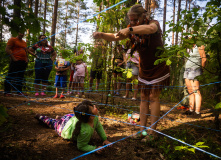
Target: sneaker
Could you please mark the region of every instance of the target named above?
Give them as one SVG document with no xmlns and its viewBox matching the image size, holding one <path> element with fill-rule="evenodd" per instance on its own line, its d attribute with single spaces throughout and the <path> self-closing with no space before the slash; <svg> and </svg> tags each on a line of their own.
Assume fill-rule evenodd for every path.
<svg viewBox="0 0 221 160">
<path fill-rule="evenodd" d="M 66 97 L 62 94 L 61 93 L 60 98 L 64 98 Z"/>
<path fill-rule="evenodd" d="M 137 134 L 131 136 L 131 139 L 138 140 L 140 140 L 144 138 L 145 136 L 144 137 L 141 133 L 137 133 Z"/>
<path fill-rule="evenodd" d="M 39 93 L 37 92 L 36 91 L 35 96 L 39 96 Z"/>
<path fill-rule="evenodd" d="M 56 94 L 53 98 L 58 98 L 60 97 Z"/>
<path fill-rule="evenodd" d="M 41 92 L 42 97 L 43 96 L 45 96 L 47 95 L 43 92 Z"/>
<path fill-rule="evenodd" d="M 144 137 L 141 141 L 141 142 L 146 143 L 148 142 L 151 143 L 155 142 L 159 137 L 155 134 L 146 134 L 148 135 Z"/>
<path fill-rule="evenodd" d="M 195 118 L 196 119 L 201 118 L 201 113 L 197 114 L 195 111 L 190 117 L 191 118 Z"/>
<path fill-rule="evenodd" d="M 177 108 L 179 110 L 189 110 L 189 107 L 185 105 L 182 106 Z"/>
<path fill-rule="evenodd" d="M 125 96 L 121 97 L 125 99 L 125 98 L 129 98 Z"/>
<path fill-rule="evenodd" d="M 27 94 L 23 93 L 19 92 L 21 93 L 17 93 L 17 95 L 22 96 L 29 96 Z"/>
<path fill-rule="evenodd" d="M 14 96 L 10 93 L 5 93 L 4 96 L 7 97 L 12 97 Z"/>
<path fill-rule="evenodd" d="M 188 110 L 182 114 L 187 115 L 192 115 L 196 112 L 192 112 Z"/>
<path fill-rule="evenodd" d="M 39 120 L 41 115 L 39 114 L 37 114 L 33 117 L 38 120 Z"/>
<path fill-rule="evenodd" d="M 57 115 L 55 119 L 61 119 L 63 117 L 58 115 Z"/>
<path fill-rule="evenodd" d="M 132 100 L 136 101 L 137 99 L 134 97 L 132 97 Z"/>
</svg>

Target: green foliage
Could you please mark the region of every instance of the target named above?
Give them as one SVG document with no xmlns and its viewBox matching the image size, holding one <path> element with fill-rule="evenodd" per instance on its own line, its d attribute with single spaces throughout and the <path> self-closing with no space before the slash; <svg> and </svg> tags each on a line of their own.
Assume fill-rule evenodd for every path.
<svg viewBox="0 0 221 160">
<path fill-rule="evenodd" d="M 189 151 L 195 153 L 195 148 L 187 146 L 177 146 L 176 145 L 175 150 L 182 151 L 180 150 Z M 197 142 L 194 146 L 193 144 L 194 147 L 201 148 L 210 148 L 208 146 L 204 145 L 203 146 L 204 142 Z"/>
<path fill-rule="evenodd" d="M 181 40 L 179 45 L 172 45 L 174 46 L 165 45 L 163 50 L 159 48 L 162 52 L 160 58 L 154 64 L 158 64 L 164 61 L 166 62 L 166 64 L 171 66 L 171 76 L 173 80 L 173 86 L 180 85 L 178 80 L 180 72 L 185 63 L 189 56 L 187 52 L 187 48 L 192 48 L 193 44 L 197 44 L 197 46 L 205 45 L 205 51 L 207 56 L 207 60 L 206 65 L 204 69 L 203 75 L 199 77 L 200 84 L 206 84 L 214 82 L 220 81 L 221 77 L 221 55 L 220 51 L 221 41 L 221 3 L 213 0 L 207 3 L 203 16 L 201 16 L 199 8 L 194 8 L 189 11 L 185 10 L 181 12 L 186 16 L 180 17 L 179 23 L 175 24 L 172 21 L 168 23 L 171 28 L 166 32 L 164 37 L 168 36 L 170 32 L 178 32 L 181 36 Z M 220 97 L 216 94 L 219 93 L 221 88 L 220 84 L 212 84 L 214 85 L 205 86 L 201 88 L 202 93 L 203 93 L 202 97 L 207 97 L 206 101 L 210 101 L 213 100 L 211 107 L 220 102 Z M 187 29 L 184 27 L 187 27 L 189 31 L 182 33 Z M 197 34 L 197 36 L 191 33 L 192 31 Z M 215 20 L 218 23 L 210 23 Z M 186 36 L 189 37 L 191 36 L 193 38 L 185 38 Z"/>
<path fill-rule="evenodd" d="M 217 104 L 216 103 L 215 109 L 221 109 L 221 102 Z"/>
<path fill-rule="evenodd" d="M 40 29 L 40 21 L 42 21 L 42 18 L 36 18 L 32 10 L 32 9 L 26 7 L 25 3 L 22 0 L 21 2 L 21 8 L 15 5 L 9 5 L 7 6 L 7 10 L 5 9 L 0 9 L 0 13 L 4 15 L 3 24 L 3 25 L 7 25 L 13 36 L 17 36 L 18 32 L 25 32 L 28 28 L 29 30 L 29 32 L 35 34 L 39 33 Z M 13 14 L 14 13 L 10 11 L 15 9 L 20 10 L 20 18 L 19 15 L 13 16 Z M 13 19 L 12 21 L 12 18 L 10 17 L 13 17 Z"/>
<path fill-rule="evenodd" d="M 0 126 L 5 122 L 8 120 L 6 118 L 8 117 L 7 110 L 3 105 L 0 105 Z"/>
<path fill-rule="evenodd" d="M 6 74 L 7 74 L 9 61 L 9 55 L 6 54 L 5 50 L 6 46 L 6 42 L 2 41 L 4 42 L 0 42 L 0 69 L 1 67 L 0 76 L 1 74 L 0 79 L 0 83 L 3 83 L 3 79 Z"/>
<path fill-rule="evenodd" d="M 132 69 L 127 69 L 122 73 L 126 73 L 126 77 L 129 79 L 132 78 Z"/>
</svg>

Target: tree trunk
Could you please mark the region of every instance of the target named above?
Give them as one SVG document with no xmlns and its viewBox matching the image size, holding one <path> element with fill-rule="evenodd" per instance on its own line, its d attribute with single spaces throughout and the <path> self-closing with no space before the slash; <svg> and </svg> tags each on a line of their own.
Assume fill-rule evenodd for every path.
<svg viewBox="0 0 221 160">
<path fill-rule="evenodd" d="M 164 0 L 164 9 L 163 22 L 163 34 L 165 34 L 166 27 L 165 22 L 166 24 L 166 14 L 167 4 L 167 0 Z M 165 43 L 165 39 L 163 39 L 163 45 Z"/>
<path fill-rule="evenodd" d="M 40 7 L 39 12 L 39 16 L 42 17 L 42 11 L 41 13 L 42 5 L 42 1 L 40 0 L 39 2 L 40 4 L 39 9 Z"/>
<path fill-rule="evenodd" d="M 75 44 L 77 47 L 77 43 L 78 33 L 78 28 L 79 18 L 80 4 L 78 6 L 78 12 L 77 21 L 77 25 L 76 36 L 76 40 Z"/>
<path fill-rule="evenodd" d="M 188 0 L 186 0 L 185 10 L 187 10 L 188 2 Z M 188 32 L 188 27 L 186 27 L 186 32 Z"/>
<path fill-rule="evenodd" d="M 96 27 L 96 31 L 97 33 L 99 29 L 99 25 L 97 25 Z M 101 12 L 102 4 L 101 2 L 101 5 L 99 7 L 99 12 Z M 98 16 L 98 19 L 100 19 L 100 13 Z"/>
<path fill-rule="evenodd" d="M 178 1 L 178 6 L 177 19 L 177 24 L 178 26 L 180 16 L 181 6 L 181 0 Z M 179 32 L 177 31 L 176 30 L 176 34 L 175 45 L 179 44 L 178 43 L 178 36 Z"/>
<path fill-rule="evenodd" d="M 182 30 L 181 37 L 181 45 L 183 41 L 182 42 L 183 36 L 183 31 L 185 30 Z M 186 1 L 185 10 L 187 10 L 187 0 Z M 186 16 L 186 12 L 184 15 L 184 20 Z M 182 27 L 184 28 L 184 24 Z M 187 31 L 187 26 L 186 29 Z"/>
<path fill-rule="evenodd" d="M 0 42 L 2 42 L 3 38 L 2 31 L 3 33 L 3 16 L 1 15 L 0 19 L 1 18 L 0 31 Z M 4 7 L 4 0 L 0 0 L 0 7 Z"/>
<path fill-rule="evenodd" d="M 148 14 L 150 14 L 151 10 L 150 9 L 151 4 L 151 0 L 145 0 L 145 8 Z"/>
<path fill-rule="evenodd" d="M 66 32 L 67 26 L 67 21 L 68 17 L 67 19 L 68 7 L 68 0 L 67 0 L 66 9 L 65 23 L 65 27 L 64 40 L 64 49 L 66 46 L 66 40 L 67 30 Z"/>
<path fill-rule="evenodd" d="M 46 21 L 47 7 L 47 0 L 45 0 L 44 13 L 44 17 L 43 30 L 43 34 L 47 33 L 46 32 L 45 27 L 46 29 Z"/>
<path fill-rule="evenodd" d="M 28 38 L 30 37 L 30 34 L 29 29 L 27 29 L 26 34 L 26 41 L 29 47 L 30 43 L 30 42 Z M 32 9 L 32 0 L 28 0 L 28 8 L 31 9 Z M 30 13 L 29 11 L 28 13 Z"/>
<path fill-rule="evenodd" d="M 15 9 L 14 7 L 13 18 L 13 19 L 11 27 L 13 31 L 12 32 L 13 36 L 17 36 L 16 35 L 19 31 L 20 26 L 21 28 L 20 24 L 21 25 L 21 21 L 19 21 L 20 23 L 14 23 L 17 22 L 19 20 L 20 20 L 21 16 L 21 0 L 14 0 L 14 4 L 16 7 Z M 13 32 L 14 31 L 16 32 Z"/>
<path fill-rule="evenodd" d="M 219 47 L 217 47 L 217 58 L 219 66 L 218 71 L 218 78 L 220 81 L 221 77 L 221 61 Z M 220 128 L 220 123 L 219 116 L 220 112 L 219 111 L 215 111 L 217 112 L 214 112 L 215 118 L 214 120 L 216 129 L 219 130 Z M 215 99 L 218 104 L 221 100 L 220 95 L 218 94 L 216 94 L 221 92 L 221 88 L 220 83 L 216 83 L 215 86 L 217 87 L 215 87 L 217 91 L 216 93 Z M 221 34 L 219 31 L 218 34 L 220 38 Z"/>
<path fill-rule="evenodd" d="M 173 9 L 173 25 L 175 22 L 175 14 L 176 4 L 176 0 L 174 0 Z M 174 45 L 174 31 L 172 31 L 172 45 Z M 173 28 L 174 28 L 174 27 L 173 26 Z"/>
<path fill-rule="evenodd" d="M 35 9 L 34 13 L 37 18 L 38 16 L 38 8 L 39 0 L 35 0 Z"/>
<path fill-rule="evenodd" d="M 52 20 L 52 24 L 51 37 L 52 35 L 51 40 L 51 46 L 55 47 L 54 46 L 55 42 L 55 33 L 56 29 L 57 17 L 58 4 L 58 0 L 55 0 L 54 3 L 54 11 Z"/>
</svg>

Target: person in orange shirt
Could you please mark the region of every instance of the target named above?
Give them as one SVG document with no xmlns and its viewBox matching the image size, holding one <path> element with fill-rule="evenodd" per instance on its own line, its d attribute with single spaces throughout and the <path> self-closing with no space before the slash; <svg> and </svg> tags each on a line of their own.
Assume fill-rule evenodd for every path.
<svg viewBox="0 0 221 160">
<path fill-rule="evenodd" d="M 24 75 L 27 65 L 28 60 L 27 53 L 27 45 L 25 41 L 21 39 L 24 37 L 24 33 L 18 33 L 17 37 L 11 37 L 7 43 L 5 51 L 10 57 L 10 63 L 9 67 L 8 74 L 5 79 L 4 86 L 4 95 L 7 96 L 12 96 L 11 91 L 12 89 L 16 91 L 18 95 L 24 95 L 22 92 L 23 83 L 24 79 Z"/>
</svg>

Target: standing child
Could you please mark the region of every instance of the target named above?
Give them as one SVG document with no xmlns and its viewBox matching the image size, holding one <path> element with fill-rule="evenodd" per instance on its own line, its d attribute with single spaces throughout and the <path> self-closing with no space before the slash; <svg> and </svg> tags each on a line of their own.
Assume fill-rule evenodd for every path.
<svg viewBox="0 0 221 160">
<path fill-rule="evenodd" d="M 66 86 L 67 88 L 67 70 L 71 69 L 70 68 L 70 62 L 66 61 L 64 60 L 66 59 L 60 58 L 59 59 L 55 61 L 55 69 L 57 70 L 56 73 L 55 81 L 56 93 L 54 97 L 55 98 L 59 98 L 58 93 L 58 88 L 61 88 L 62 90 L 60 97 L 61 98 L 65 98 L 63 94 L 64 94 L 65 88 Z"/>
<path fill-rule="evenodd" d="M 71 139 L 75 141 L 77 141 L 77 146 L 79 150 L 86 152 L 88 152 L 100 147 L 102 146 L 95 147 L 97 146 L 90 145 L 88 144 L 95 130 L 101 138 L 103 142 L 103 145 L 106 145 L 112 143 L 107 140 L 107 137 L 103 128 L 97 116 L 95 115 L 98 115 L 98 111 L 95 105 L 93 105 L 90 101 L 86 100 L 85 100 L 76 107 L 74 107 L 74 114 L 68 114 L 64 116 L 59 119 L 53 119 L 46 116 L 40 115 L 36 115 L 35 118 L 41 122 L 47 124 L 50 128 L 54 128 L 58 135 L 65 139 Z M 96 151 L 97 153 L 101 153 L 103 149 Z"/>
<path fill-rule="evenodd" d="M 80 91 L 82 92 L 81 94 L 83 98 L 85 97 L 84 94 L 84 85 L 85 73 L 87 74 L 87 78 L 88 80 L 88 76 L 87 65 L 81 60 L 77 60 L 76 62 L 75 69 L 75 73 L 73 77 L 76 84 L 75 85 L 75 86 L 77 90 L 78 94 L 76 95 L 77 97 L 80 96 Z"/>
</svg>

